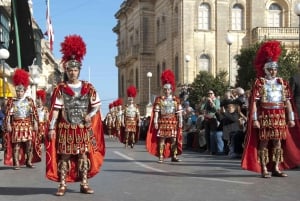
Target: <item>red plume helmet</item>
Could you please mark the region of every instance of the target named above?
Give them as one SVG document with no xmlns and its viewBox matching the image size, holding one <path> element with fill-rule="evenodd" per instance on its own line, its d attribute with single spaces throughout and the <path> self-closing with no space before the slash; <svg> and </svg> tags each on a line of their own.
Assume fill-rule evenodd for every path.
<svg viewBox="0 0 300 201">
<path fill-rule="evenodd" d="M 21 87 L 25 89 L 26 90 L 30 82 L 29 77 L 29 76 L 28 72 L 22 69 L 16 69 L 13 76 L 13 82 L 16 88 L 19 87 L 17 88 Z"/>
<path fill-rule="evenodd" d="M 41 90 L 37 90 L 36 95 L 37 99 L 41 99 L 44 104 L 46 101 L 46 91 L 42 89 Z"/>
<path fill-rule="evenodd" d="M 175 91 L 175 77 L 173 71 L 169 69 L 168 69 L 164 71 L 163 71 L 161 75 L 161 81 L 163 86 L 166 87 L 171 87 L 173 92 Z"/>
<path fill-rule="evenodd" d="M 264 77 L 265 75 L 265 71 L 263 71 L 267 68 L 277 68 L 278 66 L 277 62 L 278 62 L 281 53 L 281 49 L 280 42 L 275 40 L 271 40 L 273 41 L 268 41 L 262 44 L 258 50 L 256 56 L 254 64 L 255 66 L 256 72 L 256 76 L 259 77 Z"/>
<path fill-rule="evenodd" d="M 137 94 L 137 90 L 136 90 L 135 86 L 131 85 L 133 86 L 129 86 L 127 89 L 127 96 L 130 97 L 135 98 Z"/>
<path fill-rule="evenodd" d="M 77 35 L 68 35 L 70 36 L 66 36 L 64 40 L 61 44 L 61 48 L 60 52 L 63 54 L 62 61 L 65 68 L 74 67 L 82 68 L 81 67 L 81 63 L 86 53 L 86 45 L 81 36 Z"/>
</svg>

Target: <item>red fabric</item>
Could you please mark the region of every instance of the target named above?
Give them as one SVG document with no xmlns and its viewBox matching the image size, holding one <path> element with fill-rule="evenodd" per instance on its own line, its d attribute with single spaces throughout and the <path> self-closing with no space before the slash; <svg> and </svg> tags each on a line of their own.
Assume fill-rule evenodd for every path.
<svg viewBox="0 0 300 201">
<path fill-rule="evenodd" d="M 4 149 L 5 147 L 4 156 L 4 165 L 13 166 L 13 146 L 10 132 L 5 132 L 3 137 L 4 143 Z M 33 148 L 33 157 L 31 162 L 34 163 L 40 162 L 42 153 L 41 152 L 41 143 L 40 138 L 36 136 L 36 132 L 32 130 L 33 134 L 32 144 Z M 26 151 L 25 143 L 20 143 L 19 157 L 21 157 L 19 161 L 20 166 L 21 165 L 23 165 L 26 163 L 25 158 L 25 149 Z M 8 118 L 10 109 L 13 107 L 13 100 L 12 98 L 7 101 L 6 110 L 6 112 L 5 117 Z M 8 119 L 4 120 L 7 121 L 7 120 Z"/>
<path fill-rule="evenodd" d="M 157 136 L 157 130 L 155 129 L 153 120 L 154 118 L 154 111 L 152 110 L 150 122 L 149 127 L 147 133 L 146 141 L 146 145 L 147 151 L 151 154 L 155 156 L 159 156 L 158 147 L 159 140 Z M 177 155 L 181 155 L 182 153 L 182 128 L 179 128 L 178 126 L 177 133 Z M 165 145 L 163 155 L 164 158 L 170 158 L 171 156 L 171 142 L 170 138 L 165 140 Z"/>
<path fill-rule="evenodd" d="M 4 155 L 4 165 L 13 166 L 13 145 L 11 142 L 11 134 L 7 132 L 4 135 L 4 146 L 5 150 Z M 41 154 L 42 156 L 41 149 L 41 143 L 40 138 L 36 137 L 36 133 L 34 131 L 33 140 L 32 138 L 33 153 L 33 157 L 31 162 L 34 163 L 41 162 Z M 25 143 L 19 143 L 21 144 L 19 152 L 19 158 L 20 156 L 19 164 L 21 165 L 25 165 L 26 162 L 25 157 L 25 149 L 26 151 Z"/>
<path fill-rule="evenodd" d="M 91 139 L 95 139 L 96 141 L 89 151 L 88 158 L 90 161 L 91 167 L 88 173 L 88 179 L 94 176 L 99 172 L 104 160 L 105 152 L 105 147 L 103 127 L 102 125 L 101 116 L 99 112 L 92 118 L 92 128 Z M 51 139 L 45 138 L 46 154 L 46 177 L 51 180 L 59 182 L 60 181 L 57 167 L 58 161 L 58 156 L 56 153 L 56 138 Z M 71 163 L 71 167 L 66 177 L 66 182 L 76 182 L 82 180 L 78 175 L 78 170 L 77 163 L 78 159 L 76 155 L 75 155 L 70 158 Z M 59 85 L 54 91 L 52 96 L 51 103 L 50 119 L 52 118 L 53 106 L 57 95 L 63 85 Z M 82 83 L 86 86 L 83 87 L 88 87 L 91 86 L 87 83 Z"/>
<path fill-rule="evenodd" d="M 247 170 L 261 173 L 261 168 L 258 158 L 258 142 L 259 144 L 258 137 L 258 129 L 253 127 L 253 106 L 255 94 L 259 93 L 257 89 L 259 88 L 257 86 L 259 83 L 258 79 L 254 85 L 249 104 L 249 112 L 247 128 L 244 151 L 242 158 L 241 165 L 243 169 Z M 286 140 L 282 140 L 281 143 L 282 145 L 284 162 L 280 164 L 280 169 L 290 169 L 295 167 L 300 164 L 300 129 L 299 124 L 296 120 L 296 126 L 292 128 L 289 128 L 286 130 L 287 136 Z M 292 100 L 290 102 L 292 103 L 293 109 L 295 112 L 295 107 Z M 271 170 L 272 168 L 269 163 L 268 169 Z M 271 163 L 271 156 L 269 156 Z M 286 85 L 288 83 L 284 82 Z"/>
</svg>

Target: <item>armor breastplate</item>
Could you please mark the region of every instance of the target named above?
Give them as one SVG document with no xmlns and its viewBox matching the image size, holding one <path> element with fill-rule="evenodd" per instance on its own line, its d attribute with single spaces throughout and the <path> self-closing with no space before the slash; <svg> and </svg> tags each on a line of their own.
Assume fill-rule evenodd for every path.
<svg viewBox="0 0 300 201">
<path fill-rule="evenodd" d="M 161 113 L 162 115 L 173 114 L 176 112 L 175 107 L 175 101 L 171 98 L 166 98 L 168 99 L 161 100 Z"/>
<path fill-rule="evenodd" d="M 67 94 L 63 93 L 62 96 L 63 96 L 64 106 L 64 110 L 65 116 L 67 119 L 67 121 L 73 124 L 82 124 L 84 123 L 84 119 L 85 117 L 88 113 L 89 98 L 88 94 L 87 94 L 83 96 L 81 94 L 77 95 L 71 96 Z"/>
<path fill-rule="evenodd" d="M 30 116 L 31 109 L 30 102 L 26 98 L 24 99 L 18 99 L 13 102 L 13 109 L 14 117 L 21 118 L 26 118 Z"/>
<path fill-rule="evenodd" d="M 137 108 L 133 105 L 130 105 L 126 107 L 125 112 L 125 117 L 132 118 L 136 117 L 137 112 Z"/>
<path fill-rule="evenodd" d="M 264 86 L 264 96 L 262 100 L 262 102 L 269 102 L 274 103 L 283 102 L 283 86 L 279 83 L 278 83 L 276 79 L 274 80 L 267 80 Z"/>
</svg>

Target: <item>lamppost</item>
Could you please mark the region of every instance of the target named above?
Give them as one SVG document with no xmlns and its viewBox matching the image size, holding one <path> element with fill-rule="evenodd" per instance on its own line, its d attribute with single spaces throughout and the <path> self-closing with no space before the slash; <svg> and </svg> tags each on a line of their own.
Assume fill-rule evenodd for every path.
<svg viewBox="0 0 300 201">
<path fill-rule="evenodd" d="M 149 101 L 146 107 L 146 116 L 151 116 L 152 107 L 151 98 L 151 81 L 152 73 L 150 72 L 148 72 L 147 75 L 149 83 L 149 89 L 148 93 Z"/>
<path fill-rule="evenodd" d="M 0 31 L 0 60 L 2 68 L 2 89 L 3 93 L 2 94 L 4 99 L 6 99 L 6 95 L 5 82 L 6 82 L 5 71 L 4 61 L 9 58 L 10 54 L 8 50 L 5 48 L 3 44 L 5 42 L 3 41 L 2 28 Z"/>
<path fill-rule="evenodd" d="M 37 87 L 40 81 L 40 74 L 38 68 L 39 70 L 39 66 L 37 65 L 32 64 L 29 68 L 32 85 L 31 96 L 35 102 L 36 98 L 36 95 Z"/>
<path fill-rule="evenodd" d="M 294 10 L 295 14 L 299 17 L 299 23 L 298 30 L 299 38 L 298 36 L 299 41 L 298 44 L 299 42 L 298 46 L 299 44 L 298 48 L 299 54 L 300 57 L 300 3 L 297 3 Z"/>
<path fill-rule="evenodd" d="M 229 80 L 229 88 L 231 85 L 231 46 L 233 42 L 233 36 L 232 38 L 231 34 L 227 33 L 226 39 L 226 43 L 227 43 L 229 50 L 228 48 L 229 57 L 228 62 L 229 60 L 229 68 L 228 72 L 229 76 L 228 74 Z"/>
<path fill-rule="evenodd" d="M 191 56 L 190 55 L 186 55 L 185 57 L 186 67 L 186 78 L 185 82 L 186 80 L 185 84 L 189 84 L 189 80 L 188 82 L 189 76 L 189 69 L 187 68 L 189 68 L 188 64 L 191 59 Z"/>
<path fill-rule="evenodd" d="M 148 106 L 151 106 L 152 105 L 151 100 L 151 81 L 152 73 L 150 72 L 148 72 L 147 75 L 149 83 L 148 87 L 149 86 L 148 96 L 149 98 Z"/>
</svg>

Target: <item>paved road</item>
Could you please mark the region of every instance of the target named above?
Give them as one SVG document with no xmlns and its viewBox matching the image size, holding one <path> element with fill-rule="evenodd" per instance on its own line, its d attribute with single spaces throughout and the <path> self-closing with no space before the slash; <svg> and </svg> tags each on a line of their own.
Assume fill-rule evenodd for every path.
<svg viewBox="0 0 300 201">
<path fill-rule="evenodd" d="M 23 168 L 18 171 L 13 170 L 9 167 L 3 166 L 3 161 L 0 161 L 0 201 L 49 201 L 61 200 L 68 201 L 80 201 L 84 200 L 97 201 L 182 201 L 186 200 L 191 201 L 288 201 L 296 201 L 300 200 L 300 169 L 296 169 L 288 171 L 289 177 L 285 178 L 278 178 L 264 179 L 260 178 L 258 174 L 240 169 L 240 160 L 233 160 L 229 159 L 225 156 L 212 156 L 200 153 L 189 151 L 185 151 L 181 158 L 184 160 L 180 163 L 172 163 L 168 160 L 163 164 L 156 163 L 157 159 L 146 152 L 143 140 L 133 149 L 124 149 L 123 145 L 110 139 L 106 139 L 106 143 L 107 149 L 104 164 L 100 172 L 97 176 L 90 180 L 91 187 L 95 190 L 95 194 L 91 195 L 84 195 L 79 193 L 79 183 L 68 184 L 68 191 L 64 197 L 57 197 L 53 194 L 57 191 L 57 183 L 47 180 L 44 175 L 45 168 L 44 161 L 38 164 L 35 169 L 31 169 Z M 0 152 L 0 159 L 3 159 L 3 152 Z"/>
</svg>

